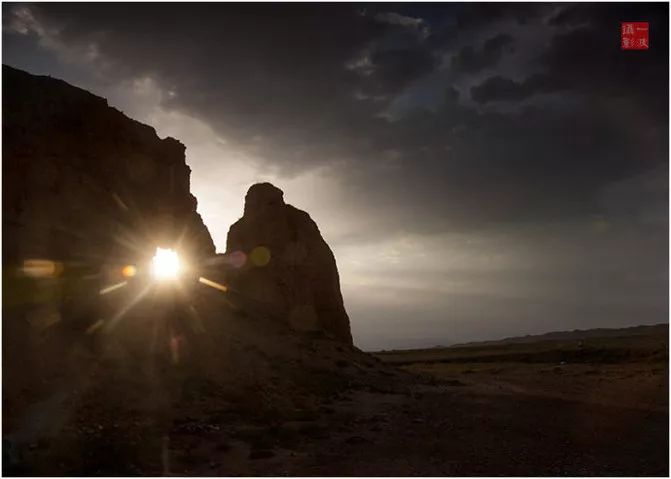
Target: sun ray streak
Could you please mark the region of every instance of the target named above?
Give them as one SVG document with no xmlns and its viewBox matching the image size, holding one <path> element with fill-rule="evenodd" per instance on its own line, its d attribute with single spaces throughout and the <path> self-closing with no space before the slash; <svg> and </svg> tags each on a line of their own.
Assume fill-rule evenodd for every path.
<svg viewBox="0 0 671 479">
<path fill-rule="evenodd" d="M 128 284 L 126 280 L 122 282 L 118 283 L 104 288 L 100 290 L 99 295 L 104 295 L 126 286 Z"/>
<path fill-rule="evenodd" d="M 126 313 L 142 299 L 147 293 L 150 289 L 152 285 L 148 284 L 138 295 L 125 306 L 120 310 L 119 310 L 115 316 L 110 319 L 108 323 L 105 327 L 105 331 L 111 331 L 122 317 Z"/>
<path fill-rule="evenodd" d="M 201 283 L 223 292 L 228 292 L 228 288 L 225 286 L 221 284 L 203 277 L 201 276 L 198 281 Z"/>
<path fill-rule="evenodd" d="M 85 332 L 85 334 L 89 335 L 92 334 L 99 329 L 104 325 L 104 321 L 100 319 L 94 323 L 90 326 L 89 326 Z"/>
</svg>

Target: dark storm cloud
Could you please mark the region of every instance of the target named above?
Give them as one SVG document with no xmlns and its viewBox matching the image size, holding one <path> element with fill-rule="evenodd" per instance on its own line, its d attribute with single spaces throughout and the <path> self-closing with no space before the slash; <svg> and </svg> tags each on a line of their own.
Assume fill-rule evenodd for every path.
<svg viewBox="0 0 671 479">
<path fill-rule="evenodd" d="M 486 3 L 482 3 L 462 4 L 462 8 L 457 11 L 456 19 L 456 23 L 460 28 L 479 27 L 490 24 L 494 22 L 509 19 L 518 24 L 526 24 L 539 18 L 552 6 L 551 4 L 533 3 L 508 3 L 504 2 L 496 3 Z"/>
<path fill-rule="evenodd" d="M 476 72 L 496 65 L 499 61 L 505 50 L 511 50 L 514 43 L 513 37 L 509 34 L 501 33 L 485 41 L 480 50 L 470 46 L 463 47 L 452 59 L 452 67 L 459 70 L 470 73 Z"/>
<path fill-rule="evenodd" d="M 562 89 L 561 84 L 552 77 L 544 74 L 536 74 L 520 82 L 499 76 L 489 78 L 482 83 L 471 88 L 471 96 L 477 103 L 486 103 L 496 101 L 519 101 L 540 93 L 550 93 Z"/>
<path fill-rule="evenodd" d="M 585 24 L 590 22 L 594 13 L 589 6 L 582 5 L 584 6 L 569 5 L 569 6 L 560 8 L 562 9 L 547 20 L 547 24 L 554 26 L 567 26 Z"/>
<path fill-rule="evenodd" d="M 321 165 L 333 168 L 356 205 L 364 204 L 390 228 L 446 229 L 500 221 L 529 221 L 596 213 L 596 194 L 608 184 L 667 162 L 668 128 L 668 47 L 663 40 L 668 33 L 667 5 L 561 5 L 533 4 L 367 5 L 275 4 L 271 5 L 183 4 L 76 4 L 4 5 L 6 19 L 17 21 L 12 13 L 26 8 L 34 22 L 21 29 L 5 27 L 5 43 L 11 45 L 12 37 L 33 37 L 58 52 L 85 52 L 110 84 L 125 78 L 151 76 L 170 94 L 164 105 L 202 119 L 230 144 L 250 153 L 264 167 L 290 176 Z M 654 47 L 648 52 L 619 51 L 619 22 L 625 18 L 650 20 Z M 430 108 L 412 108 L 412 99 L 430 93 L 421 81 L 447 72 L 442 91 L 457 92 L 449 82 L 459 78 L 461 95 L 447 94 Z M 521 43 L 511 30 L 541 25 L 553 32 L 540 46 L 529 37 Z M 383 113 L 410 88 L 409 107 L 391 120 Z M 496 69 L 534 49 L 528 61 L 515 67 L 515 79 Z M 485 68 L 494 70 L 485 80 L 475 74 Z M 505 111 L 486 107 L 503 103 L 512 107 Z"/>
<path fill-rule="evenodd" d="M 421 48 L 401 48 L 395 49 L 376 51 L 369 57 L 371 68 L 370 72 L 363 72 L 362 85 L 362 92 L 367 95 L 387 97 L 387 95 L 399 92 L 413 80 L 429 73 L 437 66 L 437 60 L 432 53 Z"/>
</svg>

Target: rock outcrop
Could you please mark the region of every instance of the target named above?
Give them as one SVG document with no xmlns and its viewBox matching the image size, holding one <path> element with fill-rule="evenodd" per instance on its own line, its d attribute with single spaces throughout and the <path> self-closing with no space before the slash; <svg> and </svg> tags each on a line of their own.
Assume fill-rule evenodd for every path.
<svg viewBox="0 0 671 479">
<path fill-rule="evenodd" d="M 307 213 L 285 203 L 282 191 L 269 183 L 261 183 L 251 186 L 246 196 L 243 217 L 230 227 L 227 240 L 227 255 L 232 266 L 228 279 L 232 293 L 243 307 L 285 320 L 297 331 L 322 331 L 343 342 L 352 343 L 349 320 L 343 304 L 335 258 L 331 250 L 322 237 L 317 226 Z"/>
<path fill-rule="evenodd" d="M 180 249 L 196 260 L 215 254 L 214 244 L 196 209 L 196 199 L 190 192 L 190 169 L 185 162 L 185 146 L 173 138 L 160 139 L 153 128 L 133 120 L 108 105 L 106 100 L 51 77 L 35 76 L 3 65 L 3 257 L 6 264 L 33 258 L 46 258 L 66 262 L 80 262 L 97 266 L 107 262 L 137 261 L 138 255 L 150 254 L 157 245 L 175 246 L 177 238 L 182 238 Z"/>
<path fill-rule="evenodd" d="M 196 203 L 189 191 L 189 169 L 184 160 L 184 146 L 174 139 L 159 139 L 153 129 L 127 118 L 98 97 L 60 81 L 3 67 L 3 372 L 3 472 L 9 475 L 60 476 L 189 474 L 194 471 L 186 449 L 176 449 L 196 435 L 207 442 L 214 436 L 225 445 L 249 437 L 238 449 L 256 462 L 258 424 L 273 424 L 262 436 L 274 442 L 284 436 L 299 451 L 314 442 L 312 436 L 292 433 L 293 424 L 314 416 L 354 388 L 389 388 L 391 375 L 375 360 L 352 346 L 348 320 L 342 302 L 334 256 L 307 214 L 283 203 L 282 192 L 271 185 L 254 185 L 248 194 L 244 217 L 231 228 L 228 245 L 232 254 L 215 256 L 212 240 L 196 211 Z M 157 246 L 176 247 L 198 267 L 197 274 L 215 281 L 181 281 L 174 283 L 143 282 L 139 273 L 131 278 L 101 278 L 106 269 L 122 272 L 121 264 L 133 263 Z M 260 303 L 269 309 L 259 318 L 249 312 Z M 323 331 L 328 334 L 297 335 L 293 329 Z M 168 471 L 162 451 L 172 454 Z M 231 267 L 220 268 L 222 259 Z"/>
</svg>

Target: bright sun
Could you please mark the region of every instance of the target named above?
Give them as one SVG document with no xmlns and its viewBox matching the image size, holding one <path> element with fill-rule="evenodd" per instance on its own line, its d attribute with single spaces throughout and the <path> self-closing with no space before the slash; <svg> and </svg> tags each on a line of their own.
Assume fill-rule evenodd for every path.
<svg viewBox="0 0 671 479">
<path fill-rule="evenodd" d="M 180 262 L 177 253 L 171 249 L 157 248 L 151 263 L 151 272 L 153 277 L 158 280 L 176 279 L 180 271 Z"/>
</svg>

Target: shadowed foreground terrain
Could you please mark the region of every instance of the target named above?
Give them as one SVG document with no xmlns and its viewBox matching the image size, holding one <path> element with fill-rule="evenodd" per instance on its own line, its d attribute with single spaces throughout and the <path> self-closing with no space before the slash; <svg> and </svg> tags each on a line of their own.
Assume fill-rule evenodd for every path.
<svg viewBox="0 0 671 479">
<path fill-rule="evenodd" d="M 559 340 L 536 340 L 532 337 L 499 342 L 479 343 L 459 347 L 377 353 L 377 357 L 406 371 L 420 375 L 430 383 L 420 401 L 427 425 L 425 431 L 447 460 L 436 472 L 470 475 L 668 475 L 668 324 L 653 327 L 584 331 L 583 339 L 578 335 L 558 334 Z"/>
<path fill-rule="evenodd" d="M 229 314 L 217 329 L 207 322 L 210 348 L 227 347 L 215 355 L 223 361 L 199 373 L 166 363 L 167 370 L 125 371 L 83 349 L 75 351 L 80 369 L 77 379 L 62 370 L 32 389 L 6 409 L 5 428 L 17 432 L 6 436 L 23 446 L 5 456 L 5 473 L 102 475 L 127 474 L 234 475 L 584 475 L 665 476 L 668 470 L 668 345 L 665 327 L 645 336 L 480 347 L 391 352 L 371 356 L 324 338 L 298 338 L 292 333 L 248 317 Z M 42 422 L 46 413 L 60 432 L 54 436 L 29 437 L 31 424 L 16 424 L 16 417 Z M 10 413 L 23 407 L 40 387 L 58 391 L 42 402 L 33 402 L 33 412 L 17 415 Z M 581 361 L 555 361 L 555 357 L 569 357 L 579 349 L 588 350 Z M 198 355 L 202 360 L 212 352 L 204 348 Z M 626 357 L 617 352 L 624 348 L 631 353 Z"/>
</svg>

